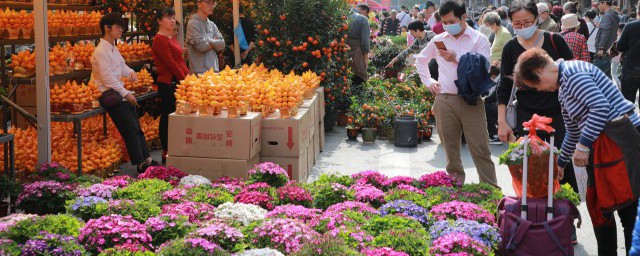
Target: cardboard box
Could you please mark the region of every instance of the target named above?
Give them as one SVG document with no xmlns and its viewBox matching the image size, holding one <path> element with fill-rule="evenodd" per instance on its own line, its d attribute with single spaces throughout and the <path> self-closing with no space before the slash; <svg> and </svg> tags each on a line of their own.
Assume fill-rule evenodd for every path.
<svg viewBox="0 0 640 256">
<path fill-rule="evenodd" d="M 319 129 L 318 127 L 319 133 L 319 138 L 320 152 L 323 152 L 324 150 L 326 136 L 324 126 L 324 121 L 321 121 L 319 124 Z"/>
<path fill-rule="evenodd" d="M 260 152 L 261 137 L 260 135 L 261 113 L 248 113 L 247 116 L 235 118 L 226 118 L 226 111 L 219 116 L 188 116 L 172 114 L 169 118 L 169 136 L 168 140 L 169 148 L 169 155 L 176 157 L 200 157 L 205 158 L 228 159 L 247 160 L 251 159 Z"/>
<path fill-rule="evenodd" d="M 308 109 L 300 108 L 296 116 L 282 120 L 278 111 L 266 118 L 262 118 L 262 131 L 261 156 L 270 157 L 299 157 L 311 140 L 312 125 Z"/>
<path fill-rule="evenodd" d="M 259 163 L 260 157 L 256 156 L 249 160 L 225 159 L 203 158 L 183 157 L 167 156 L 167 166 L 173 166 L 183 171 L 188 174 L 201 175 L 212 180 L 215 179 L 226 176 L 246 179 L 248 177 L 247 172 L 252 169 L 255 165 Z"/>
<path fill-rule="evenodd" d="M 18 112 L 17 111 L 13 111 L 12 115 L 13 115 L 11 120 L 13 120 L 12 123 L 14 125 L 18 128 L 25 129 L 32 125 L 31 124 L 31 123 Z M 24 110 L 31 114 L 35 116 L 37 115 L 37 107 L 22 107 Z M 0 116 L 2 116 L 1 113 Z"/>
<path fill-rule="evenodd" d="M 309 171 L 312 170 L 313 167 L 315 163 L 314 140 L 313 142 L 313 138 L 312 140 L 307 147 L 306 151 L 307 153 L 307 168 Z"/>
<path fill-rule="evenodd" d="M 320 121 L 324 120 L 324 117 L 326 113 L 325 106 L 324 88 L 321 87 L 315 90 L 318 96 L 318 121 Z"/>
<path fill-rule="evenodd" d="M 261 157 L 260 162 L 271 162 L 275 163 L 279 165 L 287 171 L 292 180 L 294 180 L 305 183 L 307 180 L 309 174 L 308 163 L 308 158 L 306 150 L 303 150 L 299 157 L 295 157 L 291 158 L 287 157 Z"/>
<path fill-rule="evenodd" d="M 18 86 L 16 90 L 16 104 L 20 106 L 27 107 L 33 107 L 37 106 L 36 91 L 36 86 L 33 84 L 25 84 L 21 85 L 16 85 Z"/>
<path fill-rule="evenodd" d="M 313 138 L 314 144 L 314 164 L 318 162 L 320 151 L 320 132 L 317 132 L 314 136 Z"/>
<path fill-rule="evenodd" d="M 312 124 L 318 123 L 319 114 L 318 107 L 318 94 L 316 93 L 312 99 L 309 99 L 305 100 L 300 108 L 302 108 L 307 109 L 310 116 L 310 121 Z M 311 135 L 314 135 L 317 127 L 313 125 L 311 127 Z"/>
</svg>

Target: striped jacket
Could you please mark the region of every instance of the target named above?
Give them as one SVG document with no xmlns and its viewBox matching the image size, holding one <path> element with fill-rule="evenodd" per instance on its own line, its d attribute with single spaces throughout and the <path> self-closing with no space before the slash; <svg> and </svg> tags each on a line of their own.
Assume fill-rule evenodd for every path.
<svg viewBox="0 0 640 256">
<path fill-rule="evenodd" d="M 628 114 L 631 121 L 636 127 L 640 126 L 640 116 L 636 113 L 634 104 L 626 100 L 613 82 L 601 71 L 595 66 L 590 63 L 579 61 L 567 61 L 559 60 L 559 99 L 566 128 L 566 135 L 563 142 L 560 156 L 558 160 L 558 166 L 565 167 L 571 158 L 578 142 L 587 147 L 591 147 L 602 131 L 607 122 L 623 115 Z"/>
</svg>

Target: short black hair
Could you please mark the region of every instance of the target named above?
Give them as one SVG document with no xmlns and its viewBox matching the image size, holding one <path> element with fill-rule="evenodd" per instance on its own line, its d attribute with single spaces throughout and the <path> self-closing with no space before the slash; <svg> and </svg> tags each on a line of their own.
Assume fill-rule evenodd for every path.
<svg viewBox="0 0 640 256">
<path fill-rule="evenodd" d="M 503 9 L 498 9 L 497 12 L 500 17 L 502 20 L 506 20 L 508 16 L 507 17 L 507 12 Z"/>
<path fill-rule="evenodd" d="M 560 2 L 556 1 L 554 1 L 553 4 L 553 6 L 560 6 Z"/>
<path fill-rule="evenodd" d="M 424 23 L 418 20 L 417 20 L 409 23 L 407 27 L 408 30 L 420 31 L 424 31 L 425 30 L 424 25 Z"/>
<path fill-rule="evenodd" d="M 623 30 L 626 24 L 627 23 L 619 23 L 618 28 L 619 30 Z"/>
<path fill-rule="evenodd" d="M 595 19 L 596 15 L 597 15 L 595 11 L 592 9 L 590 9 L 585 12 L 584 16 L 592 20 Z"/>
<path fill-rule="evenodd" d="M 110 13 L 105 15 L 101 18 L 99 23 L 101 31 L 103 37 L 105 34 L 105 26 L 109 26 L 110 27 L 114 25 L 118 25 L 123 28 L 123 30 L 127 28 L 127 27 L 124 21 L 121 16 L 121 14 L 114 13 Z"/>
<path fill-rule="evenodd" d="M 407 7 L 404 5 L 402 5 L 401 8 L 403 10 L 407 10 Z"/>
<path fill-rule="evenodd" d="M 370 9 L 368 5 L 363 3 L 364 4 L 358 4 L 357 7 L 358 8 L 363 10 L 367 12 L 367 13 L 370 12 Z"/>
<path fill-rule="evenodd" d="M 382 11 L 382 15 L 386 18 L 390 17 L 390 16 L 389 12 L 385 11 Z"/>
<path fill-rule="evenodd" d="M 448 14 L 452 12 L 453 12 L 454 16 L 459 18 L 462 19 L 462 15 L 466 14 L 466 8 L 465 3 L 457 0 L 449 0 L 445 2 L 444 2 L 440 8 L 439 11 L 440 16 L 443 17 Z"/>
<path fill-rule="evenodd" d="M 173 8 L 169 7 L 165 7 L 158 10 L 156 10 L 156 19 L 159 20 L 160 20 L 166 17 L 174 17 L 176 13 L 175 12 Z"/>
<path fill-rule="evenodd" d="M 513 2 L 509 9 L 508 15 L 510 19 L 513 19 L 513 14 L 519 11 L 523 10 L 530 13 L 537 19 L 538 15 L 538 12 L 537 5 L 534 1 L 530 1 L 525 3 L 517 1 Z"/>
<path fill-rule="evenodd" d="M 426 9 L 430 7 L 435 7 L 435 3 L 432 1 L 427 1 L 425 5 L 425 9 Z"/>
<path fill-rule="evenodd" d="M 418 6 L 412 8 L 415 10 L 420 11 L 421 11 L 420 7 L 416 7 Z"/>
<path fill-rule="evenodd" d="M 434 17 L 438 23 L 439 22 L 441 21 L 441 18 L 438 12 L 436 12 L 434 13 Z"/>
</svg>

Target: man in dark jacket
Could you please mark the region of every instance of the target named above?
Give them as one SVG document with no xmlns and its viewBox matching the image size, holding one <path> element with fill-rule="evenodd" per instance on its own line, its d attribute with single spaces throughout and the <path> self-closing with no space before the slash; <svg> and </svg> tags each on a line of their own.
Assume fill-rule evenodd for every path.
<svg viewBox="0 0 640 256">
<path fill-rule="evenodd" d="M 604 56 L 611 47 L 617 38 L 617 31 L 619 24 L 619 16 L 612 8 L 611 10 L 612 2 L 609 0 L 599 0 L 598 4 L 598 8 L 601 14 L 604 14 L 601 19 L 598 33 L 596 36 L 596 40 L 595 44 L 598 56 Z"/>
<path fill-rule="evenodd" d="M 635 103 L 637 94 L 640 89 L 640 19 L 626 24 L 618 42 L 616 47 L 618 51 L 622 52 L 624 57 L 622 61 L 621 90 L 624 97 L 628 100 Z M 640 11 L 640 1 L 637 7 Z"/>
<path fill-rule="evenodd" d="M 578 20 L 580 24 L 577 32 L 582 35 L 587 39 L 589 38 L 589 30 L 586 21 L 582 18 L 578 18 Z M 568 2 L 564 4 L 563 9 L 564 14 L 576 14 L 577 16 L 577 7 L 576 7 L 574 2 Z"/>
</svg>

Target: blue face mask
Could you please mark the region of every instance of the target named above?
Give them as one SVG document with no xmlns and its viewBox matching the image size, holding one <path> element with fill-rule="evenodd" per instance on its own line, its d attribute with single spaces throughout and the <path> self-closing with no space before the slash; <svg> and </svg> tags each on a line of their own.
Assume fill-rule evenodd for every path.
<svg viewBox="0 0 640 256">
<path fill-rule="evenodd" d="M 514 32 L 516 35 L 521 37 L 526 40 L 531 39 L 537 30 L 537 24 L 534 23 L 534 24 L 529 27 L 521 29 L 515 29 L 514 27 Z"/>
<path fill-rule="evenodd" d="M 459 34 L 461 32 L 462 28 L 460 24 L 458 23 L 454 23 L 456 24 L 444 25 L 443 26 L 444 30 L 449 33 L 449 34 L 454 36 Z"/>
</svg>

